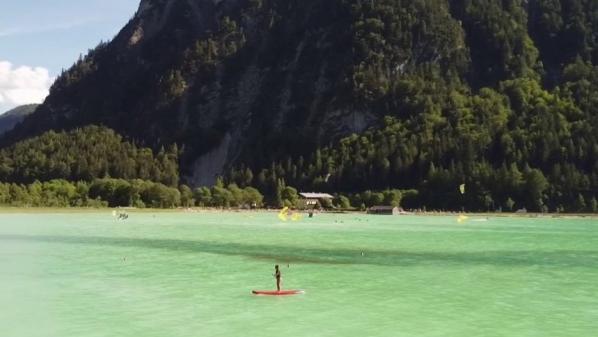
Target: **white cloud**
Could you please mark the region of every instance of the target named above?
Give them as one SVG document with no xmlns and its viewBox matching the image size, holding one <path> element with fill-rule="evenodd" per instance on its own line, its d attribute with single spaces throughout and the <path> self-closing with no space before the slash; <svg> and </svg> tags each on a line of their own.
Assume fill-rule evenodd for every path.
<svg viewBox="0 0 598 337">
<path fill-rule="evenodd" d="M 10 62 L 4 61 L 0 61 L 0 102 L 3 106 L 12 107 L 25 104 L 36 103 L 41 103 L 49 93 L 49 89 L 54 80 L 49 74 L 48 69 L 41 67 L 32 67 L 26 66 L 14 67 Z"/>
</svg>

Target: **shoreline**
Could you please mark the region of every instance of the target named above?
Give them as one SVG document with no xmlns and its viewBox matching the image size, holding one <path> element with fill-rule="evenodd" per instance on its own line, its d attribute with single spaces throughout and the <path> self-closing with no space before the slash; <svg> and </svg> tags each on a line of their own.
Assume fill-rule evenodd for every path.
<svg viewBox="0 0 598 337">
<path fill-rule="evenodd" d="M 155 208 L 96 208 L 74 207 L 0 207 L 0 214 L 58 214 L 81 213 L 95 213 L 119 211 L 124 211 L 130 213 L 169 213 L 178 214 L 182 213 L 195 214 L 234 213 L 277 213 L 281 211 L 277 209 L 238 209 L 200 208 L 196 207 L 192 208 L 161 209 Z M 462 215 L 480 217 L 509 217 L 532 218 L 598 218 L 598 213 L 534 213 L 530 212 L 526 213 L 490 212 L 439 212 L 430 211 L 428 212 L 417 212 L 392 216 L 398 218 L 409 216 L 457 216 Z M 379 216 L 390 216 L 392 215 L 374 215 L 368 214 L 364 211 L 335 211 L 317 211 L 316 214 L 362 215 Z M 298 210 L 299 213 L 308 213 L 304 210 Z"/>
</svg>

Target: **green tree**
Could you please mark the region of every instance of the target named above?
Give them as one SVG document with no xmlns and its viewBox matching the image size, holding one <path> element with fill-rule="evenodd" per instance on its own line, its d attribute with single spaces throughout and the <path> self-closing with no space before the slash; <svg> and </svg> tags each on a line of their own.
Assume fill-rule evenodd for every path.
<svg viewBox="0 0 598 337">
<path fill-rule="evenodd" d="M 204 207 L 211 206 L 213 203 L 211 190 L 209 188 L 205 187 L 201 187 L 195 189 L 193 194 L 194 198 L 198 203 L 198 205 Z"/>
<path fill-rule="evenodd" d="M 160 183 L 153 183 L 150 187 L 146 189 L 141 192 L 142 199 L 145 204 L 155 208 L 173 208 L 179 206 L 181 201 L 181 195 L 178 189 L 174 188 L 168 187 Z"/>
<path fill-rule="evenodd" d="M 184 207 L 192 207 L 195 205 L 195 201 L 193 191 L 186 185 L 180 185 L 179 188 L 180 193 L 181 197 L 181 205 Z"/>
<path fill-rule="evenodd" d="M 509 196 L 505 202 L 505 206 L 506 210 L 511 211 L 515 210 L 514 209 L 515 203 Z"/>
<path fill-rule="evenodd" d="M 577 196 L 572 210 L 575 212 L 583 212 L 586 208 L 586 203 L 584 198 L 583 195 L 579 194 Z"/>
<path fill-rule="evenodd" d="M 383 192 L 384 196 L 384 204 L 391 206 L 396 206 L 396 207 L 400 206 L 401 202 L 402 196 L 401 192 L 398 190 L 388 190 Z"/>
<path fill-rule="evenodd" d="M 283 206 L 288 207 L 297 207 L 299 199 L 299 196 L 296 189 L 292 187 L 288 186 L 286 186 L 282 189 L 281 193 L 281 197 L 283 204 Z"/>
<path fill-rule="evenodd" d="M 543 192 L 547 189 L 549 185 L 547 180 L 541 171 L 537 169 L 532 169 L 525 173 L 525 189 L 528 194 L 528 204 L 532 210 L 541 211 L 543 204 Z"/>
<path fill-rule="evenodd" d="M 234 202 L 234 197 L 232 193 L 227 189 L 216 185 L 211 189 L 212 201 L 213 206 L 220 207 L 230 207 L 232 202 Z"/>
<path fill-rule="evenodd" d="M 256 189 L 252 187 L 246 187 L 244 190 L 245 198 L 246 202 L 252 207 L 262 207 L 263 205 L 264 196 Z"/>
<path fill-rule="evenodd" d="M 351 204 L 349 198 L 343 195 L 339 195 L 336 200 L 336 204 L 339 208 L 344 209 L 349 209 L 351 208 Z"/>
</svg>

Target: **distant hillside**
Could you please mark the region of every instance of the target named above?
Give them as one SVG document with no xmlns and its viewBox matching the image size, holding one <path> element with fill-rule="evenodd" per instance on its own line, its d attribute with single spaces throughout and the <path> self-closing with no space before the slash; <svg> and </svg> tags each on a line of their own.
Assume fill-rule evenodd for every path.
<svg viewBox="0 0 598 337">
<path fill-rule="evenodd" d="M 17 107 L 4 113 L 0 115 L 0 135 L 14 128 L 14 126 L 20 122 L 28 115 L 34 112 L 38 105 L 39 104 L 28 104 L 30 105 L 25 105 Z"/>
<path fill-rule="evenodd" d="M 286 182 L 300 188 L 352 192 L 368 189 L 402 188 L 420 190 L 420 205 L 457 209 L 465 205 L 473 209 L 526 207 L 537 210 L 587 211 L 595 206 L 598 183 L 598 1 L 592 0 L 217 0 L 142 0 L 138 11 L 113 40 L 99 45 L 58 78 L 43 106 L 0 140 L 1 147 L 53 130 L 70 129 L 92 124 L 106 125 L 131 142 L 155 149 L 177 143 L 180 150 L 180 174 L 191 186 L 212 185 L 218 175 L 226 174 L 231 180 L 262 187 L 271 194 Z M 463 198 L 453 193 L 460 182 L 467 182 L 470 194 Z"/>
<path fill-rule="evenodd" d="M 0 150 L 0 182 L 32 183 L 36 180 L 45 181 L 56 179 L 66 179 L 72 181 L 91 181 L 96 178 L 113 178 L 150 180 L 172 186 L 178 186 L 178 150 L 175 148 L 155 153 L 150 149 L 139 147 L 123 140 L 121 136 L 111 130 L 104 127 L 92 126 L 65 132 L 48 131 L 40 136 L 31 138 Z"/>
</svg>

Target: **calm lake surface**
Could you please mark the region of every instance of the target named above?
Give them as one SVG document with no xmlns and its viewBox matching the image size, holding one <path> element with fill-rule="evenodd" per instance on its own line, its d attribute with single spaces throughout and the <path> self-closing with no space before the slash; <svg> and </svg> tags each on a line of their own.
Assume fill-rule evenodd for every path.
<svg viewBox="0 0 598 337">
<path fill-rule="evenodd" d="M 0 336 L 12 337 L 154 336 L 158 337 L 315 336 L 594 336 L 598 330 L 598 220 L 589 218 L 528 218 L 473 217 L 459 224 L 456 217 L 337 215 L 320 215 L 295 222 L 281 222 L 274 213 L 131 213 L 127 221 L 116 221 L 109 210 L 95 213 L 45 214 L 0 214 Z M 281 264 L 284 288 L 304 289 L 306 294 L 289 297 L 258 297 L 250 294 L 252 289 L 274 289 L 273 264 Z"/>
</svg>

